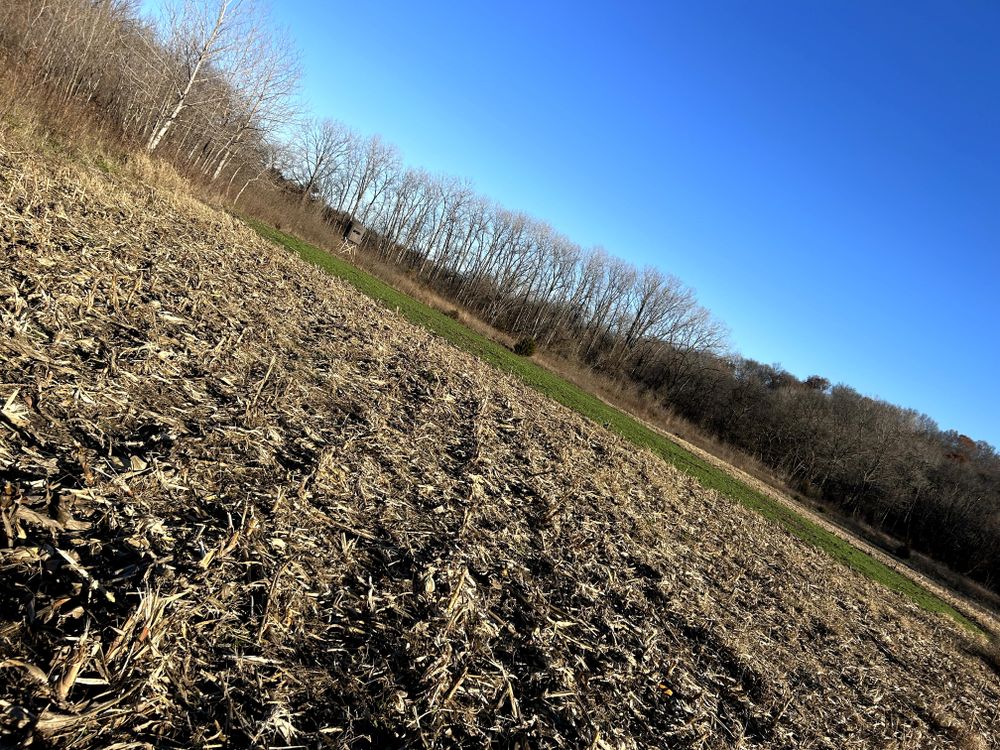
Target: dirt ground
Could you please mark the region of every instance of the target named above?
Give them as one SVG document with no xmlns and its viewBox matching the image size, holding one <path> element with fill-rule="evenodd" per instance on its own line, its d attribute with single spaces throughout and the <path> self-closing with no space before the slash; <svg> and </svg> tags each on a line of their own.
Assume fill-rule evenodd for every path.
<svg viewBox="0 0 1000 750">
<path fill-rule="evenodd" d="M 114 176 L 83 164 L 55 164 L 0 138 L 0 744 L 65 747 L 960 748 L 1000 748 L 1000 677 L 979 655 L 975 636 L 873 584 L 671 468 L 418 328 L 191 198 L 171 173 L 138 160 Z"/>
</svg>

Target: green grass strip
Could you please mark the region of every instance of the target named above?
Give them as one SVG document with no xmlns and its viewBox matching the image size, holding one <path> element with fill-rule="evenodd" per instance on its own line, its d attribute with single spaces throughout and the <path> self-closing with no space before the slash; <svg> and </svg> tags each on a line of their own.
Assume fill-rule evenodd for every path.
<svg viewBox="0 0 1000 750">
<path fill-rule="evenodd" d="M 412 322 L 425 327 L 462 349 L 517 377 L 531 387 L 620 435 L 634 444 L 647 449 L 696 479 L 703 485 L 758 512 L 802 540 L 826 552 L 833 558 L 870 579 L 906 596 L 927 611 L 945 613 L 970 630 L 981 631 L 977 626 L 933 593 L 781 503 L 739 481 L 617 409 L 530 360 L 520 356 L 435 309 L 416 300 L 330 253 L 257 221 L 245 219 L 250 226 L 262 236 L 293 251 L 307 261 L 348 282 L 365 294 L 392 309 L 396 309 Z"/>
</svg>

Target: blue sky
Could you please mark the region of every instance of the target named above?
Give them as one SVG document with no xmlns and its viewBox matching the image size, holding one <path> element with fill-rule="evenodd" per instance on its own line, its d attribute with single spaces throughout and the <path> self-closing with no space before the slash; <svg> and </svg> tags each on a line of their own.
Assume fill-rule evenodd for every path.
<svg viewBox="0 0 1000 750">
<path fill-rule="evenodd" d="M 654 264 L 680 277 L 731 330 L 733 346 L 747 357 L 780 364 L 801 377 L 816 373 L 875 396 L 926 412 L 942 425 L 1000 445 L 1000 400 L 997 396 L 1000 253 L 1000 3 L 984 0 L 959 2 L 777 1 L 465 3 L 405 2 L 334 3 L 286 0 L 272 4 L 275 21 L 287 27 L 305 54 L 304 94 L 317 114 L 342 120 L 364 134 L 379 133 L 400 148 L 408 164 L 472 179 L 482 193 L 548 221 L 583 246 L 600 245 L 633 262 Z"/>
</svg>

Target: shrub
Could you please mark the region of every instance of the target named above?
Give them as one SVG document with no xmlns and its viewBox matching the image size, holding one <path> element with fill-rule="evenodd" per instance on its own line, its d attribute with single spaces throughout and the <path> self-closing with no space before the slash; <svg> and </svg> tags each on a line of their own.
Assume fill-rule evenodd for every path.
<svg viewBox="0 0 1000 750">
<path fill-rule="evenodd" d="M 521 356 L 530 357 L 536 352 L 537 344 L 533 337 L 524 337 L 517 341 L 513 348 L 514 353 Z"/>
</svg>

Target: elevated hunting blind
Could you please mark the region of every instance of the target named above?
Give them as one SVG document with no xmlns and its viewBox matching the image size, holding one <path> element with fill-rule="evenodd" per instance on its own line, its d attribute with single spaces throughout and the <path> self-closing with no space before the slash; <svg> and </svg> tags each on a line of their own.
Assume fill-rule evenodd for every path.
<svg viewBox="0 0 1000 750">
<path fill-rule="evenodd" d="M 345 232 L 344 239 L 349 243 L 356 245 L 360 244 L 364 237 L 365 233 L 365 229 L 363 225 L 356 221 L 352 221 L 348 223 Z"/>
</svg>

